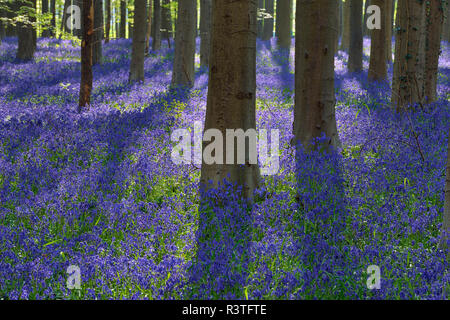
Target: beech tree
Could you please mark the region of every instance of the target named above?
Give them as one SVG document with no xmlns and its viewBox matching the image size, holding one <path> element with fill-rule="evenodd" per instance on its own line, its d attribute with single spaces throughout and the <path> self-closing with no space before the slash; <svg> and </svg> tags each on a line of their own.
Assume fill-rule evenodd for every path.
<svg viewBox="0 0 450 320">
<path fill-rule="evenodd" d="M 120 26 L 119 37 L 122 38 L 126 38 L 126 27 L 127 9 L 127 0 L 120 0 Z"/>
<path fill-rule="evenodd" d="M 385 10 L 384 14 L 382 12 L 382 16 L 384 15 L 384 19 L 385 19 L 384 23 L 386 27 L 385 35 L 386 47 L 385 51 L 386 51 L 387 60 L 388 62 L 392 62 L 392 33 L 393 29 L 394 1 L 392 0 L 386 0 L 384 6 L 385 6 Z"/>
<path fill-rule="evenodd" d="M 102 58 L 102 51 L 103 29 L 103 0 L 94 0 L 94 28 L 93 51 L 93 65 L 101 64 Z"/>
<path fill-rule="evenodd" d="M 166 39 L 168 44 L 169 48 L 171 47 L 171 42 L 170 40 L 172 36 L 172 24 L 171 11 L 170 7 L 171 5 L 171 1 L 169 0 L 163 0 L 163 4 L 161 8 L 161 21 L 162 35 L 161 33 L 162 38 Z"/>
<path fill-rule="evenodd" d="M 105 11 L 106 11 L 106 15 L 105 32 L 105 43 L 108 43 L 110 39 L 111 15 L 111 0 L 106 0 Z"/>
<path fill-rule="evenodd" d="M 25 16 L 26 20 L 17 23 L 18 39 L 18 47 L 16 55 L 16 58 L 22 60 L 32 60 L 36 49 L 36 31 L 33 25 L 33 18 L 32 18 L 35 13 L 36 4 L 36 0 L 19 0 L 17 3 L 20 9 L 20 13 Z"/>
<path fill-rule="evenodd" d="M 160 0 L 154 0 L 153 5 L 153 12 L 154 16 L 153 23 L 153 28 L 152 33 L 153 35 L 152 50 L 159 50 L 161 47 L 161 11 Z"/>
<path fill-rule="evenodd" d="M 184 86 L 191 87 L 194 85 L 195 71 L 195 40 L 197 29 L 197 0 L 185 0 L 178 3 L 178 13 L 176 26 L 175 47 L 174 61 L 173 65 L 172 84 L 174 86 Z"/>
<path fill-rule="evenodd" d="M 264 21 L 263 17 L 264 7 L 264 0 L 258 0 L 258 7 L 257 26 L 257 36 L 258 38 L 262 38 L 263 34 L 263 27 Z"/>
<path fill-rule="evenodd" d="M 41 10 L 42 14 L 44 14 L 48 13 L 50 8 L 49 7 L 49 0 L 41 0 Z M 48 25 L 45 25 L 44 28 L 45 28 L 42 33 L 42 37 L 49 37 L 50 35 L 50 30 Z"/>
<path fill-rule="evenodd" d="M 386 49 L 387 51 L 387 46 L 386 36 L 388 28 L 386 24 L 387 21 L 386 16 L 388 13 L 388 3 L 391 0 L 372 0 L 372 4 L 380 7 L 381 11 L 381 22 L 380 29 L 375 29 L 371 30 L 371 41 L 370 62 L 368 76 L 369 81 L 375 81 L 386 80 L 387 76 L 387 56 Z M 390 13 L 390 7 L 389 10 Z"/>
<path fill-rule="evenodd" d="M 442 39 L 448 42 L 450 42 L 450 2 L 449 4 L 448 0 L 446 4 L 445 1 L 442 1 L 443 9 L 445 14 L 444 15 L 444 24 L 442 32 Z"/>
<path fill-rule="evenodd" d="M 93 48 L 92 44 L 93 40 L 94 12 L 93 0 L 83 0 L 82 21 L 84 25 L 83 31 L 83 35 L 81 45 L 81 73 L 80 94 L 79 101 L 78 112 L 81 112 L 82 108 L 87 106 L 88 108 L 90 105 L 90 100 L 92 88 L 93 75 L 92 70 L 92 66 Z"/>
<path fill-rule="evenodd" d="M 276 17 L 276 29 L 277 43 L 280 48 L 285 49 L 289 49 L 291 45 L 291 40 L 292 18 L 292 0 L 277 0 Z"/>
<path fill-rule="evenodd" d="M 421 87 L 419 84 L 418 76 L 421 72 L 419 67 L 420 57 L 419 51 L 420 43 L 420 35 L 422 24 L 423 2 L 419 1 L 402 0 L 398 0 L 397 16 L 396 21 L 395 50 L 395 54 L 393 80 L 392 91 L 391 97 L 393 106 L 399 111 L 410 105 L 421 101 Z"/>
<path fill-rule="evenodd" d="M 437 80 L 439 59 L 441 42 L 441 36 L 444 16 L 443 13 L 443 4 L 442 0 L 430 0 L 425 4 L 427 5 L 426 16 L 426 33 L 425 56 L 424 85 L 424 96 L 427 103 L 436 101 L 437 97 L 436 86 L 437 88 Z"/>
<path fill-rule="evenodd" d="M 145 54 L 147 54 L 149 53 L 150 45 L 150 39 L 152 31 L 152 0 L 148 0 L 147 14 L 146 30 L 145 49 Z"/>
<path fill-rule="evenodd" d="M 341 46 L 341 50 L 348 52 L 349 48 L 350 40 L 350 1 L 352 0 L 345 0 L 343 7 L 343 26 L 341 43 L 340 48 Z"/>
<path fill-rule="evenodd" d="M 324 133 L 328 139 L 328 144 L 337 147 L 341 145 L 337 130 L 335 115 L 334 68 L 335 37 L 337 37 L 337 18 L 335 13 L 338 9 L 337 1 L 319 0 L 315 1 L 305 0 L 297 0 L 296 22 L 295 77 L 295 102 L 293 132 L 295 146 L 300 142 L 307 150 L 312 147 L 310 143 L 314 138 L 319 137 Z"/>
<path fill-rule="evenodd" d="M 134 28 L 132 44 L 132 55 L 130 67 L 129 80 L 130 82 L 139 81 L 144 81 L 144 66 L 145 48 L 146 30 L 147 26 L 146 19 L 147 11 L 146 0 L 135 0 L 134 21 Z"/>
<path fill-rule="evenodd" d="M 263 35 L 262 39 L 265 40 L 269 40 L 271 39 L 273 35 L 274 23 L 274 0 L 265 0 L 265 9 L 266 17 L 264 20 Z"/>
<path fill-rule="evenodd" d="M 201 38 L 200 51 L 200 66 L 209 66 L 210 47 L 210 43 L 211 33 L 210 34 L 211 26 L 212 4 L 212 0 L 200 0 L 200 34 Z"/>
<path fill-rule="evenodd" d="M 363 66 L 362 62 L 363 56 L 363 35 L 362 20 L 363 0 L 350 0 L 350 40 L 349 47 L 348 70 L 350 72 L 354 72 L 361 71 Z"/>
<path fill-rule="evenodd" d="M 213 5 L 212 29 L 209 85 L 205 123 L 205 130 L 212 129 L 219 129 L 224 138 L 226 135 L 226 129 L 241 129 L 245 131 L 249 129 L 256 129 L 256 44 L 257 14 L 256 1 L 230 1 L 214 0 Z M 240 165 L 236 163 L 237 144 L 234 144 L 234 164 L 226 164 L 225 153 L 231 153 L 231 149 L 224 152 L 221 159 L 223 164 L 213 163 L 205 163 L 204 156 L 201 171 L 201 177 L 200 184 L 202 189 L 216 188 L 224 179 L 243 187 L 243 196 L 251 201 L 255 189 L 260 185 L 260 178 L 259 165 L 249 163 L 251 153 L 256 154 L 256 144 L 253 150 L 251 143 L 245 150 L 245 165 Z M 208 145 L 204 141 L 203 150 Z"/>
</svg>

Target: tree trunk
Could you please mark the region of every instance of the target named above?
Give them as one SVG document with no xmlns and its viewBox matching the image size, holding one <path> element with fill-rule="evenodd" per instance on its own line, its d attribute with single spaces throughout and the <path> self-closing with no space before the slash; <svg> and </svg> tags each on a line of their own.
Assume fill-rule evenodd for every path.
<svg viewBox="0 0 450 320">
<path fill-rule="evenodd" d="M 264 8 L 264 0 L 258 0 L 258 7 L 257 26 L 257 37 L 261 39 L 262 39 L 263 35 L 264 27 L 263 28 L 264 22 L 263 16 Z"/>
<path fill-rule="evenodd" d="M 214 0 L 211 55 L 210 66 L 210 75 L 205 124 L 205 131 L 209 129 L 218 129 L 226 138 L 226 130 L 241 130 L 256 129 L 256 42 L 257 16 L 256 1 L 226 1 Z M 245 165 L 237 164 L 236 157 L 237 146 L 235 142 L 233 150 L 226 150 L 218 163 L 207 164 L 203 156 L 201 171 L 201 188 L 215 188 L 225 180 L 243 187 L 243 196 L 251 201 L 255 190 L 260 184 L 259 164 L 250 163 L 251 157 L 257 154 L 256 145 L 249 144 L 249 148 L 245 148 Z M 234 151 L 234 163 L 227 162 L 225 154 Z M 208 144 L 203 142 L 203 152 Z M 212 180 L 212 185 L 208 183 Z"/>
<path fill-rule="evenodd" d="M 424 86 L 424 96 L 428 104 L 437 100 L 437 90 L 436 92 L 437 83 L 438 67 L 440 51 L 442 26 L 443 24 L 443 13 L 441 0 L 430 0 L 427 2 L 426 19 L 426 30 L 425 63 Z"/>
<path fill-rule="evenodd" d="M 352 0 L 346 0 L 343 6 L 343 27 L 341 43 L 341 50 L 344 51 L 348 52 L 349 51 L 350 37 L 350 1 Z"/>
<path fill-rule="evenodd" d="M 120 38 L 126 38 L 126 27 L 127 9 L 127 0 L 120 0 L 120 30 L 119 34 Z"/>
<path fill-rule="evenodd" d="M 51 28 L 49 34 L 50 37 L 55 37 L 56 35 L 56 0 L 51 0 L 51 11 L 52 15 L 51 24 Z"/>
<path fill-rule="evenodd" d="M 264 23 L 263 40 L 267 41 L 271 39 L 273 35 L 274 23 L 274 0 L 265 0 L 265 12 L 268 16 L 264 19 Z"/>
<path fill-rule="evenodd" d="M 350 72 L 357 72 L 362 70 L 363 66 L 362 62 L 363 58 L 363 43 L 362 24 L 362 20 L 363 0 L 350 0 L 350 42 L 349 47 L 348 70 Z"/>
<path fill-rule="evenodd" d="M 83 0 L 82 21 L 84 26 L 81 47 L 81 75 L 80 92 L 78 112 L 81 112 L 82 108 L 90 105 L 90 100 L 92 88 L 93 76 L 92 70 L 93 48 L 92 44 L 94 36 L 93 37 L 94 21 L 94 9 L 93 0 Z"/>
<path fill-rule="evenodd" d="M 102 58 L 102 51 L 103 29 L 103 7 L 102 0 L 94 0 L 94 22 L 93 57 L 93 65 L 101 64 Z"/>
<path fill-rule="evenodd" d="M 111 0 L 106 0 L 106 9 L 105 7 L 106 13 L 105 38 L 105 43 L 108 43 L 110 40 L 111 22 Z"/>
<path fill-rule="evenodd" d="M 421 71 L 419 67 L 419 59 L 420 36 L 422 20 L 423 5 L 420 1 L 400 0 L 398 2 L 396 27 L 395 54 L 394 69 L 392 91 L 392 104 L 399 111 L 403 109 L 409 105 L 413 105 L 421 100 L 421 88 L 418 81 L 418 75 Z"/>
<path fill-rule="evenodd" d="M 277 3 L 276 15 L 277 19 L 276 18 L 277 28 L 276 26 L 277 34 L 277 43 L 280 48 L 285 49 L 289 49 L 291 45 L 291 40 L 292 18 L 292 0 L 278 0 Z"/>
<path fill-rule="evenodd" d="M 296 21 L 301 22 L 296 24 L 295 77 L 295 102 L 293 132 L 295 146 L 300 143 L 309 151 L 312 147 L 311 143 L 314 138 L 321 137 L 323 132 L 328 139 L 327 145 L 337 147 L 341 145 L 338 134 L 335 113 L 334 68 L 334 53 L 335 37 L 337 37 L 337 24 L 336 13 L 339 4 L 335 1 L 321 0 L 314 1 L 306 0 L 297 0 Z"/>
<path fill-rule="evenodd" d="M 170 9 L 171 1 L 169 0 L 163 0 L 163 5 L 161 8 L 161 18 L 162 38 L 166 39 L 168 43 L 168 46 L 170 49 L 171 45 L 170 39 L 172 38 L 172 28 L 171 13 Z"/>
<path fill-rule="evenodd" d="M 67 24 L 67 10 L 68 8 L 71 4 L 71 0 L 65 0 L 64 3 L 63 11 L 62 15 L 61 26 L 60 28 L 61 32 L 69 32 L 69 30 Z M 61 35 L 60 36 L 61 38 Z"/>
<path fill-rule="evenodd" d="M 45 14 L 49 12 L 49 0 L 41 0 L 41 10 L 42 14 Z M 42 33 L 42 37 L 49 37 L 50 35 L 50 31 L 48 23 L 43 26 L 45 28 Z"/>
<path fill-rule="evenodd" d="M 371 30 L 371 41 L 370 62 L 368 76 L 369 81 L 381 81 L 386 80 L 387 76 L 387 62 L 386 57 L 387 55 L 386 51 L 387 47 L 386 35 L 388 32 L 388 27 L 386 24 L 387 20 L 385 15 L 390 15 L 390 8 L 388 9 L 388 2 L 391 0 L 372 0 L 372 4 L 380 7 L 381 11 L 381 29 L 375 29 Z"/>
<path fill-rule="evenodd" d="M 160 0 L 154 0 L 154 5 L 153 9 L 154 15 L 154 19 L 153 24 L 154 22 L 153 35 L 152 50 L 155 51 L 160 49 L 161 47 L 161 11 Z"/>
<path fill-rule="evenodd" d="M 211 0 L 200 0 L 200 34 L 201 38 L 200 53 L 200 64 L 203 68 L 209 65 L 210 51 L 211 25 L 212 5 Z"/>
<path fill-rule="evenodd" d="M 441 233 L 441 240 L 439 244 L 439 248 L 447 252 L 447 257 L 450 258 L 449 251 L 450 229 L 450 138 L 449 136 L 447 151 L 446 171 L 446 175 L 444 191 L 444 202 L 443 223 Z"/>
<path fill-rule="evenodd" d="M 83 29 L 84 27 L 82 23 L 81 24 L 81 28 L 77 29 L 76 28 L 72 30 L 72 34 L 75 36 L 76 36 L 81 39 L 82 39 Z M 78 6 L 82 12 L 83 4 L 83 0 L 73 0 L 73 4 Z"/>
<path fill-rule="evenodd" d="M 392 62 L 392 41 L 393 19 L 393 12 L 392 8 L 394 4 L 393 5 L 393 0 L 385 0 L 385 16 L 384 14 L 385 20 L 386 30 L 385 34 L 386 48 L 386 59 L 389 63 Z M 383 17 L 383 12 L 382 15 Z"/>
<path fill-rule="evenodd" d="M 22 60 L 32 60 L 36 49 L 36 32 L 32 25 L 29 23 L 33 21 L 32 16 L 26 15 L 29 21 L 25 22 L 17 23 L 18 29 L 18 48 L 16 58 Z M 25 0 L 18 1 L 19 8 L 24 7 L 28 7 L 34 12 L 35 8 L 36 0 L 29 1 Z"/>
<path fill-rule="evenodd" d="M 145 54 L 148 54 L 150 49 L 150 40 L 152 29 L 152 0 L 149 0 L 148 3 L 147 15 L 146 32 Z"/>
<path fill-rule="evenodd" d="M 372 4 L 374 4 L 374 2 L 371 3 L 371 0 L 365 0 L 363 12 L 363 15 L 364 19 L 362 29 L 363 27 L 363 35 L 365 36 L 369 36 L 371 31 L 367 27 L 367 22 L 368 16 L 367 11 L 368 7 Z M 380 8 L 382 8 L 381 6 Z"/>
<path fill-rule="evenodd" d="M 178 3 L 178 17 L 176 25 L 175 50 L 173 67 L 172 82 L 172 86 L 184 86 L 191 87 L 194 85 L 195 77 L 195 40 L 197 28 L 197 0 L 186 0 Z"/>
<path fill-rule="evenodd" d="M 447 3 L 443 3 L 445 15 L 444 24 L 442 34 L 442 40 L 449 42 L 450 42 L 450 2 L 447 1 Z"/>
<path fill-rule="evenodd" d="M 135 0 L 134 21 L 134 28 L 132 46 L 132 55 L 130 67 L 129 82 L 144 81 L 144 66 L 145 48 L 146 32 L 147 26 L 146 19 L 147 11 L 146 0 Z"/>
</svg>

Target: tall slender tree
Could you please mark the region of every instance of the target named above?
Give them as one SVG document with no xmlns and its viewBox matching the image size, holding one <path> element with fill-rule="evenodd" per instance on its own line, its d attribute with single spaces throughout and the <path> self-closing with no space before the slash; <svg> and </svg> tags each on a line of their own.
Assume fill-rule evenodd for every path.
<svg viewBox="0 0 450 320">
<path fill-rule="evenodd" d="M 343 5 L 343 24 L 342 33 L 341 46 L 341 50 L 348 52 L 349 48 L 350 40 L 350 1 L 352 0 L 345 0 L 344 4 Z"/>
<path fill-rule="evenodd" d="M 46 14 L 49 13 L 49 0 L 41 0 L 41 10 L 42 14 Z M 44 25 L 44 29 L 42 33 L 42 37 L 49 37 L 50 35 L 50 30 L 48 24 Z"/>
<path fill-rule="evenodd" d="M 285 49 L 289 49 L 291 45 L 292 16 L 292 0 L 277 0 L 276 17 L 276 27 L 277 43 L 279 47 Z"/>
<path fill-rule="evenodd" d="M 385 7 L 385 15 L 384 13 L 386 30 L 385 34 L 386 48 L 386 53 L 388 63 L 392 62 L 392 40 L 393 22 L 393 18 L 394 12 L 392 9 L 394 5 L 393 0 L 386 0 Z"/>
<path fill-rule="evenodd" d="M 390 15 L 390 7 L 388 12 L 388 4 L 386 3 L 391 0 L 372 0 L 372 4 L 378 6 L 381 10 L 381 22 L 380 29 L 375 29 L 371 30 L 371 42 L 370 61 L 368 77 L 369 81 L 375 81 L 386 80 L 387 76 L 387 71 L 386 46 L 387 42 L 386 39 L 387 29 L 386 21 L 387 23 L 386 15 Z"/>
<path fill-rule="evenodd" d="M 51 22 L 51 26 L 49 36 L 54 37 L 55 37 L 56 33 L 56 0 L 51 0 L 50 5 L 51 3 L 51 11 L 52 15 Z"/>
<path fill-rule="evenodd" d="M 205 124 L 205 130 L 212 129 L 219 129 L 224 138 L 227 134 L 227 130 L 241 130 L 256 129 L 256 34 L 257 14 L 256 1 L 229 1 L 213 0 L 213 7 L 212 48 L 210 64 L 210 75 Z M 233 151 L 236 161 L 237 145 L 234 143 L 234 150 L 226 150 L 221 157 L 216 155 L 220 162 L 206 163 L 204 156 L 201 170 L 201 188 L 207 189 L 216 187 L 225 180 L 242 186 L 243 196 L 251 201 L 254 191 L 260 185 L 260 174 L 258 165 L 250 162 L 251 155 L 256 155 L 256 145 L 249 144 L 248 148 L 245 148 L 245 165 L 227 163 L 225 155 Z M 204 141 L 203 150 L 208 146 Z"/>
<path fill-rule="evenodd" d="M 153 12 L 154 16 L 153 23 L 153 29 L 152 31 L 153 35 L 152 50 L 156 51 L 160 49 L 161 47 L 161 11 L 160 0 L 154 0 L 153 5 Z"/>
<path fill-rule="evenodd" d="M 161 7 L 161 18 L 162 38 L 167 40 L 167 41 L 169 48 L 171 47 L 172 29 L 171 5 L 171 0 L 163 0 L 163 4 Z"/>
<path fill-rule="evenodd" d="M 274 25 L 274 0 L 265 0 L 265 8 L 266 18 L 264 19 L 264 23 L 263 40 L 269 40 L 271 39 L 273 35 Z"/>
<path fill-rule="evenodd" d="M 147 54 L 149 53 L 150 45 L 150 39 L 152 31 L 152 0 L 148 0 L 147 7 L 147 14 L 146 31 L 145 50 L 145 54 Z"/>
<path fill-rule="evenodd" d="M 130 67 L 129 80 L 131 82 L 140 81 L 144 81 L 144 68 L 145 46 L 147 24 L 146 21 L 147 9 L 146 0 L 135 0 L 134 21 L 134 28 L 132 44 L 132 55 Z"/>
<path fill-rule="evenodd" d="M 106 13 L 105 28 L 105 43 L 107 43 L 110 41 L 111 23 L 111 0 L 106 0 L 105 9 Z"/>
<path fill-rule="evenodd" d="M 264 0 L 258 0 L 258 6 L 257 11 L 258 9 L 257 20 L 257 36 L 258 38 L 262 38 L 263 37 L 264 25 L 264 10 L 265 12 L 264 5 Z"/>
<path fill-rule="evenodd" d="M 79 99 L 78 112 L 81 112 L 82 108 L 90 106 L 90 101 L 92 88 L 93 76 L 92 68 L 93 46 L 94 12 L 94 7 L 93 0 L 83 0 L 82 21 L 84 25 L 83 34 L 81 45 L 81 73 L 80 94 Z"/>
<path fill-rule="evenodd" d="M 212 4 L 212 0 L 200 0 L 200 34 L 201 38 L 200 51 L 200 66 L 208 66 L 209 64 L 210 50 L 211 26 Z"/>
<path fill-rule="evenodd" d="M 307 151 L 312 148 L 311 142 L 315 138 L 320 137 L 324 133 L 328 139 L 328 144 L 338 148 L 341 144 L 338 134 L 335 113 L 334 68 L 335 37 L 337 37 L 337 19 L 335 14 L 338 9 L 338 1 L 319 0 L 315 1 L 305 0 L 297 0 L 296 22 L 295 79 L 295 102 L 293 132 L 295 145 L 301 143 Z"/>
<path fill-rule="evenodd" d="M 420 34 L 422 25 L 423 2 L 419 1 L 402 0 L 398 0 L 397 16 L 396 21 L 395 50 L 395 55 L 393 79 L 392 92 L 391 97 L 393 106 L 399 111 L 415 103 L 420 102 L 421 98 L 421 88 L 417 77 L 420 72 L 419 61 Z"/>
<path fill-rule="evenodd" d="M 93 51 L 93 65 L 101 64 L 102 58 L 102 51 L 103 29 L 104 31 L 103 24 L 103 0 L 94 0 L 94 28 Z"/>
<path fill-rule="evenodd" d="M 185 0 L 178 3 L 178 16 L 176 26 L 175 49 L 172 78 L 172 86 L 184 86 L 191 87 L 194 85 L 195 71 L 195 40 L 197 29 L 197 0 Z"/>
<path fill-rule="evenodd" d="M 442 1 L 443 8 L 444 14 L 444 24 L 442 32 L 442 39 L 445 41 L 450 42 L 450 2 L 448 1 Z"/>
<path fill-rule="evenodd" d="M 443 12 L 443 4 L 441 0 L 430 0 L 426 2 L 427 9 L 426 12 L 426 36 L 425 53 L 424 88 L 424 96 L 427 103 L 433 102 L 437 100 L 437 91 L 436 93 L 439 58 L 441 43 L 441 36 L 444 17 Z"/>
<path fill-rule="evenodd" d="M 362 60 L 363 62 L 363 35 L 362 20 L 363 0 L 350 0 L 350 40 L 349 49 L 348 68 L 349 72 L 354 72 L 361 71 L 363 67 Z"/>
<path fill-rule="evenodd" d="M 127 0 L 120 0 L 120 30 L 119 32 L 120 38 L 126 38 L 126 29 L 127 11 Z"/>
<path fill-rule="evenodd" d="M 16 55 L 16 58 L 22 60 L 32 60 L 36 49 L 36 31 L 33 25 L 33 18 L 35 11 L 36 0 L 19 0 L 17 3 L 20 9 L 20 12 L 24 14 L 26 20 L 18 23 L 18 47 Z"/>
</svg>

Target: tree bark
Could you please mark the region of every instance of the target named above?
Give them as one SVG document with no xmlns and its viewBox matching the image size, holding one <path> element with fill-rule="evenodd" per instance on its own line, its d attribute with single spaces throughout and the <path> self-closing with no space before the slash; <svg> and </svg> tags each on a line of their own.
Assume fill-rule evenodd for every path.
<svg viewBox="0 0 450 320">
<path fill-rule="evenodd" d="M 344 51 L 348 52 L 349 48 L 350 40 L 350 1 L 352 0 L 346 0 L 343 6 L 343 26 L 341 44 L 341 50 Z"/>
<path fill-rule="evenodd" d="M 392 62 L 392 41 L 393 19 L 393 9 L 392 11 L 393 5 L 394 5 L 393 0 L 385 0 L 385 16 L 384 14 L 385 19 L 386 33 L 385 31 L 386 51 L 386 59 L 389 63 Z"/>
<path fill-rule="evenodd" d="M 29 15 L 26 15 L 28 21 L 24 22 L 17 23 L 18 29 L 18 47 L 16 55 L 16 58 L 22 60 L 32 60 L 36 49 L 36 32 L 34 28 L 30 22 L 33 22 L 33 18 Z M 30 10 L 34 12 L 35 8 L 36 0 L 27 1 L 25 0 L 21 0 L 16 3 L 19 5 L 19 8 L 24 7 L 29 7 L 29 11 Z"/>
<path fill-rule="evenodd" d="M 144 81 L 144 64 L 145 50 L 146 30 L 147 26 L 146 19 L 147 11 L 146 0 L 135 0 L 134 21 L 134 27 L 132 47 L 132 55 L 130 67 L 129 82 Z"/>
<path fill-rule="evenodd" d="M 200 51 L 200 64 L 202 67 L 206 67 L 209 65 L 210 51 L 211 26 L 212 4 L 212 0 L 200 0 L 200 34 L 201 38 Z"/>
<path fill-rule="evenodd" d="M 335 1 L 321 0 L 314 1 L 306 0 L 297 0 L 296 21 L 301 22 L 296 24 L 295 77 L 295 102 L 293 132 L 294 136 L 294 145 L 301 143 L 306 150 L 312 150 L 311 142 L 314 138 L 321 137 L 323 132 L 328 140 L 326 146 L 331 145 L 337 148 L 341 145 L 337 130 L 335 114 L 334 67 L 334 53 L 335 37 L 337 37 L 337 24 L 336 13 L 339 4 Z"/>
<path fill-rule="evenodd" d="M 152 29 L 152 0 L 150 0 L 148 1 L 147 16 L 146 31 L 145 54 L 148 54 L 150 49 L 150 40 Z"/>
<path fill-rule="evenodd" d="M 120 38 L 126 38 L 126 27 L 127 9 L 127 0 L 120 0 L 120 33 L 119 31 Z"/>
<path fill-rule="evenodd" d="M 78 112 L 81 112 L 82 108 L 90 105 L 90 101 L 92 88 L 93 76 L 92 70 L 93 48 L 92 44 L 94 36 L 93 37 L 94 21 L 94 9 L 93 0 L 83 0 L 82 21 L 84 25 L 82 41 L 81 46 L 81 73 L 80 94 L 79 101 Z"/>
<path fill-rule="evenodd" d="M 273 35 L 274 23 L 274 0 L 265 0 L 265 13 L 271 17 L 267 16 L 265 20 L 264 18 L 264 23 L 263 40 L 267 41 L 271 39 Z"/>
<path fill-rule="evenodd" d="M 105 7 L 106 13 L 106 17 L 105 34 L 105 43 L 108 43 L 110 40 L 111 22 L 111 0 L 106 0 L 106 9 Z"/>
<path fill-rule="evenodd" d="M 276 15 L 277 19 L 276 20 L 277 28 L 276 26 L 277 36 L 277 43 L 280 48 L 285 49 L 289 49 L 291 46 L 291 41 L 292 19 L 292 0 L 278 0 L 277 2 Z"/>
<path fill-rule="evenodd" d="M 226 138 L 226 129 L 241 129 L 245 131 L 249 129 L 256 129 L 256 42 L 257 14 L 256 1 L 226 1 L 214 0 L 213 8 L 212 47 L 210 66 L 210 75 L 205 124 L 205 130 L 212 129 L 220 130 L 222 136 Z M 252 202 L 254 190 L 260 185 L 260 174 L 258 164 L 250 164 L 251 154 L 256 155 L 256 146 L 245 148 L 245 165 L 236 164 L 236 157 L 237 145 L 234 143 L 234 150 L 224 150 L 222 164 L 207 164 L 203 158 L 200 184 L 202 189 L 216 188 L 225 180 L 242 187 L 242 195 Z M 234 151 L 235 159 L 234 164 L 226 164 L 226 158 L 225 154 Z M 208 145 L 204 141 L 203 150 Z"/>
<path fill-rule="evenodd" d="M 442 32 L 442 40 L 449 42 L 450 42 L 450 4 L 448 1 L 447 3 L 443 3 L 445 15 L 444 22 L 444 24 Z"/>
<path fill-rule="evenodd" d="M 103 0 L 94 0 L 94 22 L 93 57 L 93 65 L 101 64 L 102 60 L 102 51 L 103 29 Z"/>
<path fill-rule="evenodd" d="M 381 29 L 375 29 L 371 30 L 371 41 L 370 62 L 368 76 L 369 81 L 381 81 L 386 80 L 387 76 L 387 62 L 386 58 L 387 54 L 386 52 L 387 46 L 386 35 L 388 31 L 386 15 L 390 15 L 390 8 L 388 9 L 388 2 L 391 0 L 372 0 L 372 4 L 380 7 L 381 11 Z"/>
<path fill-rule="evenodd" d="M 424 91 L 424 96 L 428 104 L 437 100 L 437 90 L 436 92 L 439 59 L 441 42 L 441 36 L 444 16 L 443 15 L 442 0 L 430 0 L 427 2 L 426 19 L 426 34 L 425 57 Z"/>
<path fill-rule="evenodd" d="M 50 37 L 55 37 L 56 33 L 56 0 L 51 0 L 50 5 L 51 3 L 51 14 L 52 12 L 51 26 L 49 34 Z"/>
<path fill-rule="evenodd" d="M 194 85 L 195 77 L 195 40 L 197 28 L 197 0 L 186 0 L 178 3 L 178 17 L 176 25 L 175 50 L 173 67 L 172 82 L 172 86 L 184 86 L 191 87 Z"/>
<path fill-rule="evenodd" d="M 154 11 L 154 22 L 153 20 L 154 25 L 153 32 L 152 30 L 153 35 L 152 50 L 157 51 L 155 50 L 159 50 L 161 47 L 161 11 L 160 0 L 154 0 L 153 13 Z"/>
<path fill-rule="evenodd" d="M 350 0 L 350 42 L 349 47 L 348 70 L 350 72 L 357 72 L 362 70 L 363 66 L 362 62 L 363 58 L 363 47 L 362 20 L 363 0 Z"/>
<path fill-rule="evenodd" d="M 261 39 L 262 39 L 263 36 L 264 26 L 263 14 L 264 10 L 264 0 L 258 0 L 258 7 L 257 26 L 257 37 Z"/>
<path fill-rule="evenodd" d="M 367 21 L 368 17 L 367 10 L 370 5 L 375 3 L 371 3 L 371 0 L 365 0 L 363 12 L 362 14 L 364 18 L 362 27 L 363 29 L 363 35 L 365 36 L 369 36 L 371 31 L 367 27 Z"/>
<path fill-rule="evenodd" d="M 41 10 L 42 14 L 45 14 L 49 12 L 49 0 L 41 0 Z M 48 37 L 50 36 L 50 32 L 49 25 L 45 24 L 47 25 L 44 25 L 45 28 L 42 33 L 42 37 Z"/>
<path fill-rule="evenodd" d="M 392 91 L 392 104 L 399 112 L 408 106 L 421 101 L 421 87 L 418 81 L 418 75 L 421 71 L 419 67 L 420 63 L 420 56 L 419 52 L 420 44 L 420 35 L 422 24 L 423 5 L 420 1 L 400 0 L 398 2 L 396 26 L 395 53 L 394 69 Z"/>
<path fill-rule="evenodd" d="M 169 0 L 163 0 L 163 5 L 161 8 L 161 18 L 162 38 L 166 39 L 168 43 L 168 47 L 170 48 L 171 47 L 171 43 L 170 39 L 172 38 L 172 24 L 170 7 L 171 1 Z"/>
</svg>

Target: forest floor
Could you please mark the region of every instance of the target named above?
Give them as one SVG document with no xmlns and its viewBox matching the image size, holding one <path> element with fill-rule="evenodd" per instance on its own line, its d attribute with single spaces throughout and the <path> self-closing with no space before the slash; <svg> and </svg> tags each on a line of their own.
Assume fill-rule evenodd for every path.
<svg viewBox="0 0 450 320">
<path fill-rule="evenodd" d="M 387 83 L 368 84 L 367 76 L 370 41 L 365 39 L 364 72 L 353 74 L 346 73 L 347 54 L 339 51 L 336 57 L 336 116 L 343 149 L 327 154 L 315 152 L 304 155 L 296 166 L 289 143 L 292 129 L 294 93 L 293 49 L 290 55 L 277 51 L 273 42 L 258 42 L 257 71 L 257 128 L 280 129 L 280 171 L 275 175 L 265 177 L 254 206 L 250 208 L 231 192 L 215 210 L 199 210 L 198 184 L 200 173 L 195 165 L 175 165 L 171 159 L 171 132 L 178 128 L 193 128 L 194 121 L 204 121 L 208 80 L 207 70 L 197 69 L 195 86 L 192 90 L 168 89 L 171 80 L 173 51 L 165 47 L 145 59 L 145 84 L 128 85 L 131 40 L 115 40 L 103 46 L 104 64 L 95 67 L 91 110 L 76 114 L 80 82 L 79 45 L 67 40 L 39 39 L 34 62 L 23 63 L 14 60 L 17 44 L 14 39 L 5 39 L 0 46 L 0 299 L 39 299 L 52 298 L 75 299 L 159 299 L 204 298 L 274 299 L 447 299 L 450 292 L 448 263 L 436 248 L 442 221 L 445 162 L 450 121 L 450 46 L 444 43 L 439 67 L 438 102 L 403 115 L 395 114 L 389 106 L 391 91 Z M 68 269 L 71 265 L 80 267 L 81 290 L 67 289 Z M 380 289 L 369 290 L 367 268 L 371 265 L 379 266 L 381 273 Z M 297 183 L 300 196 L 296 199 Z"/>
</svg>

